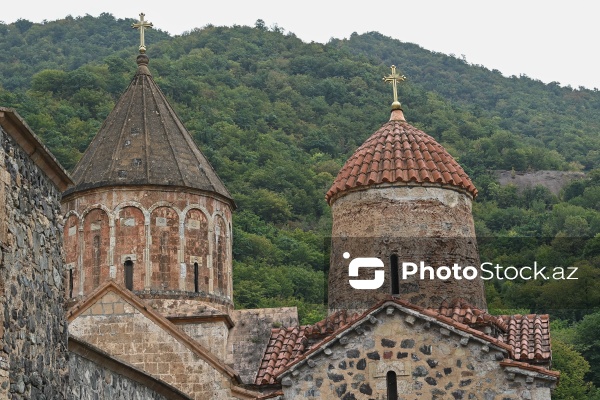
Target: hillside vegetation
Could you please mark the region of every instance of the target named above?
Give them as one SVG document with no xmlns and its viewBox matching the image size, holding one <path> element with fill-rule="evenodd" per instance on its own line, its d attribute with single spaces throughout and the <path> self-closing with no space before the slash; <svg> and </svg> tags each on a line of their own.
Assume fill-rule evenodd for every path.
<svg viewBox="0 0 600 400">
<path fill-rule="evenodd" d="M 323 44 L 306 43 L 279 27 L 268 28 L 260 19 L 254 27 L 206 27 L 175 37 L 154 29 L 147 36 L 151 72 L 192 135 L 226 184 L 239 206 L 234 218 L 234 285 L 236 307 L 298 306 L 303 323 L 314 322 L 324 316 L 326 248 L 332 217 L 323 197 L 346 158 L 389 117 L 392 90 L 381 81 L 392 63 L 408 78 L 399 93 L 408 121 L 434 137 L 457 159 L 473 179 L 481 193 L 473 206 L 482 260 L 493 260 L 505 267 L 529 265 L 534 260 L 544 265 L 578 266 L 578 281 L 493 280 L 486 283 L 490 312 L 549 312 L 555 322 L 553 330 L 554 357 L 565 378 L 556 398 L 595 398 L 593 384 L 600 385 L 600 286 L 598 282 L 600 262 L 600 92 L 543 83 L 525 76 L 508 78 L 462 59 L 433 52 L 373 32 Z M 115 20 L 109 13 L 37 24 L 24 20 L 0 26 L 0 105 L 15 107 L 66 168 L 72 169 L 135 72 L 137 35 L 130 31 L 133 20 Z M 519 191 L 513 186 L 499 186 L 492 170 L 521 170 L 586 171 L 586 178 L 572 182 L 557 196 L 540 187 Z"/>
</svg>

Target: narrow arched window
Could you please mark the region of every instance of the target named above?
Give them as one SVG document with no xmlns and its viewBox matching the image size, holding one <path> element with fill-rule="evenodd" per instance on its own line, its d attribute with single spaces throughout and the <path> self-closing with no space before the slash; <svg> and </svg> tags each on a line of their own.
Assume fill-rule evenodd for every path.
<svg viewBox="0 0 600 400">
<path fill-rule="evenodd" d="M 74 279 L 73 268 L 69 269 L 69 297 L 72 298 L 73 296 L 73 291 Z"/>
<path fill-rule="evenodd" d="M 133 290 L 133 269 L 134 265 L 132 259 L 131 261 L 130 259 L 125 261 L 124 266 L 124 273 L 125 287 L 130 290 Z"/>
<path fill-rule="evenodd" d="M 393 371 L 389 371 L 386 376 L 387 396 L 387 400 L 398 400 L 397 383 L 397 376 L 395 372 Z"/>
<path fill-rule="evenodd" d="M 220 244 L 219 247 L 217 255 L 217 280 L 218 284 L 217 285 L 221 293 L 223 293 L 224 289 L 224 279 L 223 262 L 222 249 Z"/>
<path fill-rule="evenodd" d="M 399 294 L 399 274 L 398 261 L 398 257 L 395 253 L 390 256 L 390 266 L 391 288 L 391 293 L 392 295 Z"/>
<path fill-rule="evenodd" d="M 93 265 L 92 276 L 94 288 L 95 287 L 99 286 L 100 282 L 100 275 L 101 253 L 101 240 L 100 235 L 95 235 L 93 239 Z"/>
<path fill-rule="evenodd" d="M 194 288 L 195 292 L 199 292 L 199 266 L 197 262 L 195 262 L 194 265 Z"/>
</svg>

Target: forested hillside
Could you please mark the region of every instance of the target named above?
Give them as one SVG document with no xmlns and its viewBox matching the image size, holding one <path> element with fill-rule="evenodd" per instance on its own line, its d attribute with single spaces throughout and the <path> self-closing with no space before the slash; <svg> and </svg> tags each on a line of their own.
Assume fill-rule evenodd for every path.
<svg viewBox="0 0 600 400">
<path fill-rule="evenodd" d="M 462 164 L 481 192 L 473 206 L 482 258 L 508 266 L 537 262 L 578 267 L 578 281 L 493 280 L 485 284 L 491 312 L 549 312 L 554 320 L 553 339 L 555 366 L 563 371 L 562 384 L 556 395 L 559 399 L 595 398 L 592 382 L 600 387 L 600 284 L 600 125 L 600 94 L 596 90 L 564 88 L 555 83 L 545 84 L 524 76 L 510 78 L 458 58 L 436 53 L 373 32 L 323 44 L 306 43 L 279 27 L 267 28 L 260 19 L 254 27 L 205 27 L 177 37 L 152 29 L 146 39 L 151 69 L 155 79 L 236 200 L 238 207 L 234 219 L 234 290 L 236 307 L 298 306 L 303 323 L 313 322 L 324 316 L 326 245 L 332 218 L 323 197 L 346 158 L 389 117 L 392 90 L 381 81 L 392 63 L 408 78 L 398 93 L 409 122 L 433 136 Z M 25 20 L 0 25 L 0 105 L 15 107 L 67 169 L 71 170 L 136 71 L 137 36 L 131 29 L 132 20 L 118 20 L 107 14 L 35 24 Z M 492 170 L 583 170 L 587 178 L 570 183 L 558 197 L 539 186 L 518 193 L 516 186 L 499 186 Z"/>
</svg>

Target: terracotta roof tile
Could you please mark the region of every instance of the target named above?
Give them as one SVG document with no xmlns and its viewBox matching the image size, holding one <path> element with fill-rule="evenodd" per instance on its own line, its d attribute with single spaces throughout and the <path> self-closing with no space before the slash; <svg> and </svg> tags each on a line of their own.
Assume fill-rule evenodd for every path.
<svg viewBox="0 0 600 400">
<path fill-rule="evenodd" d="M 477 190 L 463 169 L 446 150 L 430 136 L 402 120 L 391 120 L 383 126 L 363 143 L 348 160 L 341 170 L 325 197 L 330 204 L 335 195 L 358 186 L 375 185 L 382 183 L 407 182 L 412 181 L 416 183 L 435 182 L 445 185 L 455 186 L 477 196 Z M 394 174 L 388 173 L 392 165 L 396 170 Z"/>
<path fill-rule="evenodd" d="M 332 314 L 323 320 L 313 325 L 276 329 L 272 329 L 271 333 L 271 337 L 261 363 L 256 379 L 256 384 L 271 384 L 275 383 L 275 377 L 281 370 L 300 356 L 310 349 L 309 341 L 317 341 L 345 327 L 354 321 L 360 314 L 349 314 L 344 310 Z"/>
<path fill-rule="evenodd" d="M 469 325 L 469 326 L 478 327 L 492 326 L 502 331 L 502 332 L 506 331 L 506 325 L 501 317 L 497 316 L 493 316 L 461 299 L 458 299 L 449 304 L 444 300 L 438 310 L 439 314 L 450 318 L 455 321 Z"/>
<path fill-rule="evenodd" d="M 272 329 L 271 334 L 271 338 L 268 344 L 256 378 L 256 384 L 270 384 L 274 383 L 274 378 L 277 373 L 298 356 L 303 353 L 308 342 L 305 327 L 291 327 L 285 328 Z"/>
<path fill-rule="evenodd" d="M 501 336 L 501 340 L 513 347 L 513 360 L 529 362 L 549 362 L 551 358 L 550 338 L 549 327 L 549 316 L 546 314 L 542 315 L 532 314 L 527 315 L 505 315 L 501 316 L 507 327 L 504 334 Z"/>
</svg>

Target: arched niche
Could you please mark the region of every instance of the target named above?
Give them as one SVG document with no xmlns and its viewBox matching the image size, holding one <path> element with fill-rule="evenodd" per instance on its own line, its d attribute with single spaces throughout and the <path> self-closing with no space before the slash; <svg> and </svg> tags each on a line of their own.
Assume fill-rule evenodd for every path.
<svg viewBox="0 0 600 400">
<path fill-rule="evenodd" d="M 195 280 L 197 279 L 197 287 L 198 291 L 208 292 L 211 277 L 211 272 L 208 267 L 209 241 L 208 235 L 209 225 L 208 219 L 205 213 L 199 209 L 193 208 L 188 210 L 185 216 L 184 225 L 185 247 L 184 262 L 188 267 L 188 272 L 185 278 L 185 290 L 191 291 L 195 291 L 196 287 Z M 194 263 L 198 263 L 198 272 L 196 276 Z"/>
<path fill-rule="evenodd" d="M 115 247 L 114 251 L 116 268 L 116 278 L 117 282 L 124 282 L 124 277 L 125 261 L 129 260 L 133 262 L 135 266 L 135 272 L 133 276 L 133 290 L 141 290 L 145 288 L 145 278 L 146 278 L 144 254 L 146 246 L 145 219 L 142 210 L 134 206 L 125 206 L 119 210 L 115 223 Z"/>
<path fill-rule="evenodd" d="M 230 263 L 228 250 L 229 248 L 228 239 L 229 237 L 227 224 L 221 215 L 216 215 L 214 222 L 214 229 L 213 264 L 215 284 L 214 285 L 214 292 L 224 296 L 229 296 L 229 281 L 230 277 L 229 264 Z"/>
<path fill-rule="evenodd" d="M 109 278 L 108 252 L 110 240 L 109 237 L 110 233 L 109 218 L 106 212 L 100 208 L 94 208 L 85 214 L 83 222 L 83 255 L 82 259 L 84 280 L 83 285 L 85 295 L 86 294 L 98 287 Z M 77 281 L 74 276 L 73 282 Z"/>
<path fill-rule="evenodd" d="M 150 258 L 152 265 L 152 287 L 159 289 L 178 289 L 179 270 L 178 261 L 178 251 L 180 247 L 179 230 L 179 217 L 177 212 L 173 208 L 166 206 L 161 206 L 152 210 L 150 218 L 150 229 L 151 235 Z"/>
</svg>

